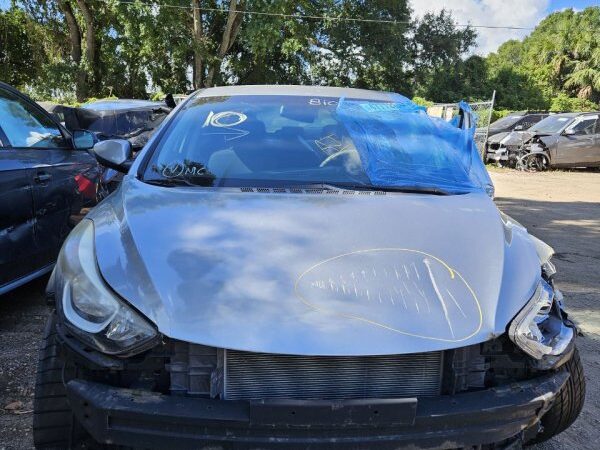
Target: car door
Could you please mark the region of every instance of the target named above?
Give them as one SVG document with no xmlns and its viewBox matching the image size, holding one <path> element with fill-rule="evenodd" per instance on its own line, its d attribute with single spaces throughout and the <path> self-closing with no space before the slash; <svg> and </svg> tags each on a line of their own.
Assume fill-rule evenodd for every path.
<svg viewBox="0 0 600 450">
<path fill-rule="evenodd" d="M 2 128 L 2 118 L 10 110 L 0 87 L 0 294 L 4 292 L 10 283 L 26 275 L 31 272 L 30 261 L 35 255 L 36 251 L 34 239 L 34 213 L 32 187 L 32 166 L 33 162 L 28 156 L 10 147 L 7 137 Z"/>
<path fill-rule="evenodd" d="M 597 114 L 590 114 L 588 115 L 583 115 L 574 120 L 563 132 L 559 138 L 557 143 L 556 152 L 552 161 L 553 165 L 567 166 L 574 167 L 578 166 L 582 167 L 595 165 L 597 158 L 595 148 L 595 130 L 599 115 Z"/>
<path fill-rule="evenodd" d="M 74 217 L 79 215 L 82 205 L 82 190 L 78 181 L 79 177 L 97 169 L 97 164 L 92 156 L 85 151 L 73 149 L 70 137 L 48 114 L 37 105 L 13 89 L 5 87 L 0 91 L 4 109 L 0 116 L 0 123 L 7 142 L 3 150 L 22 166 L 22 172 L 28 175 L 29 195 L 33 216 L 29 223 L 27 240 L 20 240 L 12 246 L 13 252 L 11 258 L 21 260 L 25 273 L 31 273 L 51 264 L 55 259 L 64 238 L 75 223 Z"/>
</svg>

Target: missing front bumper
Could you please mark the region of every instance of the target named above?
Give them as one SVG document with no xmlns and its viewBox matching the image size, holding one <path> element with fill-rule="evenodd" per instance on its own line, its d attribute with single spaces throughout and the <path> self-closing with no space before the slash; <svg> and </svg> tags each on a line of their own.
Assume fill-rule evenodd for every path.
<svg viewBox="0 0 600 450">
<path fill-rule="evenodd" d="M 568 372 L 559 372 L 505 387 L 432 398 L 340 402 L 286 401 L 267 402 L 229 401 L 171 396 L 118 388 L 77 379 L 67 383 L 69 401 L 78 420 L 98 442 L 156 448 L 171 446 L 178 448 L 324 448 L 396 448 L 410 445 L 421 448 L 451 448 L 500 442 L 513 437 L 534 425 L 550 406 L 555 396 L 569 378 Z"/>
</svg>

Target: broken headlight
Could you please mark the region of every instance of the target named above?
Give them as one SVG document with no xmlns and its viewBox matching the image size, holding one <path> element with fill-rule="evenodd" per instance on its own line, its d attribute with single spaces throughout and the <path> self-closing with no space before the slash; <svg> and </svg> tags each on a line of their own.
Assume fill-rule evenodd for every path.
<svg viewBox="0 0 600 450">
<path fill-rule="evenodd" d="M 65 320 L 67 327 L 85 343 L 106 354 L 130 354 L 147 348 L 146 344 L 153 341 L 158 335 L 156 329 L 115 295 L 103 280 L 97 266 L 94 245 L 94 225 L 90 220 L 82 220 L 68 237 L 59 255 L 53 277 L 58 308 Z"/>
<path fill-rule="evenodd" d="M 531 299 L 512 321 L 509 327 L 509 338 L 522 350 L 529 355 L 538 360 L 547 355 L 557 356 L 563 353 L 571 342 L 574 334 L 572 328 L 565 325 L 559 310 L 554 301 L 554 289 L 549 283 L 542 279 L 538 285 L 536 291 Z"/>
</svg>

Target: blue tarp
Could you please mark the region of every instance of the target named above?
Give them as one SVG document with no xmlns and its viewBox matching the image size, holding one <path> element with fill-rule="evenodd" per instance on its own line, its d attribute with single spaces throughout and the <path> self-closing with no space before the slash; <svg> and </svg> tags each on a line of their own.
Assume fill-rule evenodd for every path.
<svg viewBox="0 0 600 450">
<path fill-rule="evenodd" d="M 337 117 L 343 122 L 351 137 L 360 156 L 364 169 L 372 184 L 380 186 L 400 186 L 429 187 L 434 186 L 451 193 L 482 191 L 491 189 L 492 183 L 480 157 L 474 139 L 476 122 L 467 103 L 460 102 L 461 115 L 448 122 L 444 120 L 428 116 L 425 109 L 400 95 L 395 95 L 393 101 L 388 103 L 340 99 L 337 109 Z"/>
</svg>

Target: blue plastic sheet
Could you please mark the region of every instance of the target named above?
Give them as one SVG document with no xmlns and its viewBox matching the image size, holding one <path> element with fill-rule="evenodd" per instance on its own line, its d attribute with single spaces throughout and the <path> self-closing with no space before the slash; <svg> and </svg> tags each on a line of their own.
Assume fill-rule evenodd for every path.
<svg viewBox="0 0 600 450">
<path fill-rule="evenodd" d="M 488 190 L 493 185 L 478 153 L 474 138 L 476 120 L 467 103 L 460 102 L 461 116 L 449 121 L 428 116 L 425 109 L 403 96 L 396 95 L 391 103 L 340 99 L 337 109 L 337 115 L 348 131 L 360 156 L 364 168 L 373 185 L 392 187 L 435 187 L 451 193 L 458 193 Z"/>
</svg>

